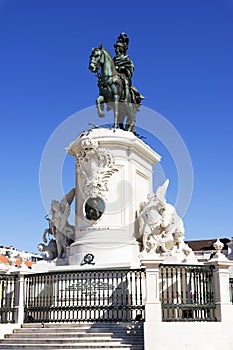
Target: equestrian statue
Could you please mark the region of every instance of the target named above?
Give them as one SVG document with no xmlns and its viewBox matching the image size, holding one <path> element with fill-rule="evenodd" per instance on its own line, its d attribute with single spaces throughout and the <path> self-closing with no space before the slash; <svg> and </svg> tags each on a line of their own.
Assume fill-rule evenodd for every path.
<svg viewBox="0 0 233 350">
<path fill-rule="evenodd" d="M 113 59 L 107 50 L 103 48 L 101 43 L 100 48 L 93 48 L 90 56 L 89 69 L 98 76 L 99 95 L 96 101 L 96 105 L 99 117 L 104 117 L 104 103 L 107 103 L 107 110 L 113 110 L 114 114 L 114 129 L 119 128 L 136 133 L 135 128 L 135 116 L 140 107 L 141 102 L 144 98 L 132 84 L 132 77 L 134 70 L 134 65 L 131 59 L 126 53 L 128 49 L 129 39 L 125 33 L 120 33 L 114 46 L 116 55 Z M 126 117 L 125 125 L 124 122 Z"/>
</svg>

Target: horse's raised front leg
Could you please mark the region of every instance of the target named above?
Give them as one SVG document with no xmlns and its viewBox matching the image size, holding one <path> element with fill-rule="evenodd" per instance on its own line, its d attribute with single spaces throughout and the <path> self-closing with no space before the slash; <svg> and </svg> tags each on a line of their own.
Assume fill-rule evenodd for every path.
<svg viewBox="0 0 233 350">
<path fill-rule="evenodd" d="M 98 114 L 99 117 L 103 117 L 105 116 L 104 111 L 104 97 L 101 95 L 100 94 L 96 101 L 96 105 Z"/>
</svg>

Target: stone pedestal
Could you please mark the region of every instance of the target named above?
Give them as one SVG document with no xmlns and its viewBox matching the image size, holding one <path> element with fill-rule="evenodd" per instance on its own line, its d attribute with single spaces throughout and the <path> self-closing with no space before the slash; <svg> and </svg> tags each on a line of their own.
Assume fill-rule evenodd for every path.
<svg viewBox="0 0 233 350">
<path fill-rule="evenodd" d="M 233 309 L 233 305 L 230 301 L 229 284 L 229 269 L 233 264 L 233 262 L 227 259 L 219 250 L 212 259 L 208 261 L 209 265 L 210 263 L 215 266 L 214 273 L 214 295 L 216 307 L 215 314 L 218 321 L 224 322 L 228 322 L 232 320 Z"/>
<path fill-rule="evenodd" d="M 145 258 L 141 258 L 141 267 L 146 268 L 146 292 L 145 309 L 146 321 L 144 327 L 144 348 L 147 350 L 152 350 L 156 348 L 155 346 L 156 342 L 158 327 L 160 327 L 162 323 L 161 305 L 160 296 L 161 287 L 160 284 L 160 264 L 165 263 L 162 257 L 154 253 L 155 254 L 150 254 Z"/>
<path fill-rule="evenodd" d="M 137 240 L 137 223 L 136 216 L 142 202 L 146 202 L 148 193 L 152 192 L 152 166 L 160 160 L 160 156 L 133 134 L 119 129 L 115 130 L 102 128 L 97 128 L 83 133 L 68 147 L 67 152 L 76 158 L 76 207 L 75 242 L 70 246 L 69 265 L 81 265 L 91 267 L 129 267 L 141 265 L 138 258 L 139 250 L 139 244 Z"/>
</svg>

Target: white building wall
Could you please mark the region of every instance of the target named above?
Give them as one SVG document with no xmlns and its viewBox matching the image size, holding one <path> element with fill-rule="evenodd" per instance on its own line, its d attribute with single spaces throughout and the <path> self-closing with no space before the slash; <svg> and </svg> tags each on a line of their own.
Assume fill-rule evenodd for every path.
<svg viewBox="0 0 233 350">
<path fill-rule="evenodd" d="M 232 350 L 233 348 L 232 326 L 233 322 L 233 305 L 231 308 L 231 318 L 225 322 L 154 322 L 149 325 L 150 328 L 149 333 L 147 327 L 145 330 L 145 350 L 197 350 L 201 349 L 208 350 Z"/>
</svg>

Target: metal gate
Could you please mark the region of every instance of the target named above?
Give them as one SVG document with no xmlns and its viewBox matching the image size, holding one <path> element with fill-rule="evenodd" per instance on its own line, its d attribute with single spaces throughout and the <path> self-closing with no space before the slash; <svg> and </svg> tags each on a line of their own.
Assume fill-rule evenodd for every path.
<svg viewBox="0 0 233 350">
<path fill-rule="evenodd" d="M 15 294 L 17 277 L 16 275 L 0 274 L 0 323 L 14 323 L 15 321 L 15 313 L 16 315 L 15 302 L 16 301 Z"/>
<path fill-rule="evenodd" d="M 25 322 L 69 322 L 100 321 L 107 322 L 140 320 L 144 321 L 145 270 L 141 269 L 132 269 L 128 270 L 122 269 L 120 270 L 91 270 L 34 274 L 25 276 L 25 299 L 24 303 L 25 307 Z"/>
<path fill-rule="evenodd" d="M 215 307 L 213 277 L 213 271 L 214 267 L 209 265 L 161 265 L 160 269 L 162 288 L 161 294 L 162 316 L 162 321 L 216 321 L 215 314 Z"/>
</svg>

